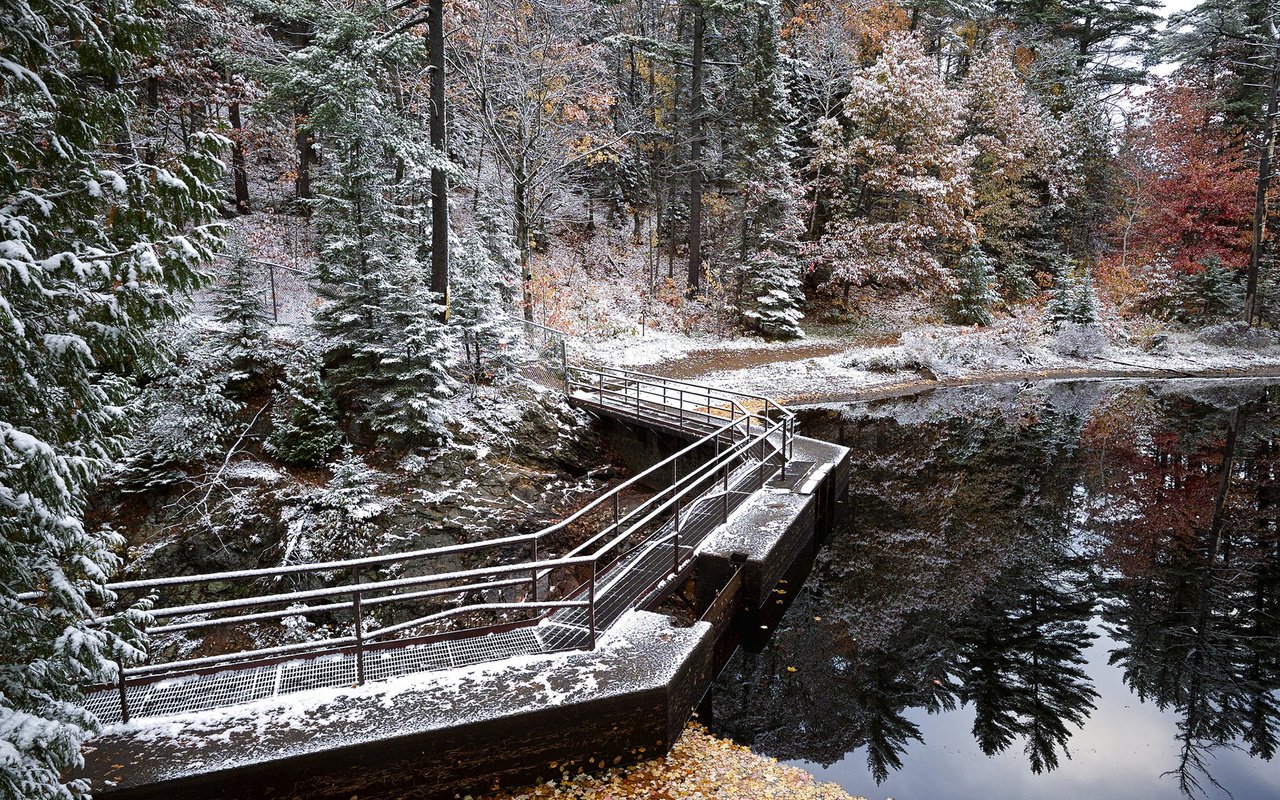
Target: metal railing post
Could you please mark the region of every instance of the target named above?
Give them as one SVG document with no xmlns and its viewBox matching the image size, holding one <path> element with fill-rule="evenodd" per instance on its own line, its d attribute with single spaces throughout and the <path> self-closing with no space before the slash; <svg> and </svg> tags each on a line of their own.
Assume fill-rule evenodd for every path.
<svg viewBox="0 0 1280 800">
<path fill-rule="evenodd" d="M 604 405 L 603 390 L 603 372 L 599 371 L 597 372 L 598 384 L 598 390 L 599 402 L 602 406 Z"/>
<path fill-rule="evenodd" d="M 532 602 L 538 603 L 538 571 L 536 565 L 531 571 L 531 594 Z M 532 561 L 535 565 L 538 560 L 538 541 L 535 537 L 532 541 Z"/>
<path fill-rule="evenodd" d="M 362 607 L 362 592 L 357 588 L 353 594 L 354 631 L 356 643 L 356 668 L 357 684 L 362 686 L 365 681 L 365 670 Z M 358 587 L 360 583 L 360 567 L 355 567 L 354 572 L 354 584 Z"/>
<path fill-rule="evenodd" d="M 782 446 L 780 451 L 781 465 L 781 476 L 784 482 L 786 478 L 787 458 L 786 454 L 787 438 L 787 426 L 784 418 L 781 431 L 782 437 Z"/>
<path fill-rule="evenodd" d="M 677 404 L 678 402 L 679 423 L 679 427 L 682 431 L 684 428 L 684 389 L 682 388 L 678 390 Z"/>
<path fill-rule="evenodd" d="M 590 650 L 596 649 L 597 630 L 596 629 L 596 591 L 597 563 L 596 559 L 591 560 L 591 569 L 589 585 L 589 594 L 588 609 L 590 640 Z"/>
<path fill-rule="evenodd" d="M 726 524 L 728 515 L 729 487 L 728 479 L 729 477 L 729 466 L 725 465 L 722 472 L 723 476 L 722 507 L 722 524 Z"/>
<path fill-rule="evenodd" d="M 765 487 L 765 450 L 764 445 L 766 437 L 762 436 L 759 442 L 759 454 L 758 459 L 759 463 L 758 472 L 758 483 L 761 490 Z"/>
<path fill-rule="evenodd" d="M 130 717 L 127 696 L 127 685 L 126 681 L 125 668 L 122 662 L 117 661 L 118 675 L 118 688 L 121 713 L 122 723 L 129 723 Z"/>
<path fill-rule="evenodd" d="M 616 534 L 620 526 L 620 503 L 619 496 L 616 492 L 613 497 L 614 525 L 614 532 Z"/>
</svg>

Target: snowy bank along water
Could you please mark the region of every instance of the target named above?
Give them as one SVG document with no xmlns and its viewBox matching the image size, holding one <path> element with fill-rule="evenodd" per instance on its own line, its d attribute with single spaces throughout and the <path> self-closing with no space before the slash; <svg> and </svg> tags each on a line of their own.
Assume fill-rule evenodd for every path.
<svg viewBox="0 0 1280 800">
<path fill-rule="evenodd" d="M 1280 771 L 1273 762 L 1280 736 L 1280 557 L 1275 476 L 1280 469 L 1280 383 L 1272 379 L 1016 382 L 934 390 L 903 398 L 806 408 L 800 414 L 802 432 L 851 447 L 852 463 L 847 523 L 826 541 L 812 572 L 761 653 L 739 653 L 713 688 L 712 730 L 867 796 L 1077 799 L 1084 794 L 1118 799 L 1186 796 L 1264 800 L 1280 795 Z"/>
</svg>

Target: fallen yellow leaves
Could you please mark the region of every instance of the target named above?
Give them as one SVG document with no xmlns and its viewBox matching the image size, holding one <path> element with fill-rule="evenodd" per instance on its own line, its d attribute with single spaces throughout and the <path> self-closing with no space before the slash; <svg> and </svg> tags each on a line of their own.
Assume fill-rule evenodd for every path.
<svg viewBox="0 0 1280 800">
<path fill-rule="evenodd" d="M 701 798 L 705 800 L 753 800 L 758 797 L 773 800 L 857 800 L 836 785 L 818 783 L 812 775 L 798 768 L 780 764 L 774 759 L 755 754 L 747 748 L 713 736 L 697 723 L 690 723 L 669 754 L 627 767 L 609 769 L 600 773 L 580 775 L 561 774 L 558 779 L 535 786 L 488 796 L 485 800 L 676 800 L 686 798 Z"/>
</svg>

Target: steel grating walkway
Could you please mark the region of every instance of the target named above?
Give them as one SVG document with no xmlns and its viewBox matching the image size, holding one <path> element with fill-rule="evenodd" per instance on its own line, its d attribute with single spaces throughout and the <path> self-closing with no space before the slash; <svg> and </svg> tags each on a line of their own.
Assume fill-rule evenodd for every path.
<svg viewBox="0 0 1280 800">
<path fill-rule="evenodd" d="M 749 456 L 729 474 L 726 492 L 724 480 L 710 479 L 711 486 L 697 495 L 679 512 L 679 536 L 675 537 L 675 519 L 671 519 L 598 572 L 595 593 L 595 624 L 598 632 L 607 630 L 629 610 L 645 607 L 664 596 L 692 566 L 694 554 L 724 520 L 775 477 L 780 465 L 767 458 L 763 468 L 757 456 Z M 357 654 L 340 653 L 293 660 L 262 666 L 232 667 L 210 674 L 189 675 L 126 688 L 131 718 L 187 713 L 232 706 L 295 692 L 357 686 Z M 364 651 L 365 682 L 379 681 L 418 673 L 445 670 L 516 657 L 591 647 L 589 611 L 585 606 L 555 609 L 538 623 L 499 632 Z M 699 436 L 709 435 L 719 425 L 712 409 L 682 403 L 678 406 L 645 400 L 638 387 L 634 396 L 615 402 L 578 392 L 570 397 L 577 403 L 622 419 L 655 428 Z M 86 706 L 106 725 L 122 721 L 119 690 L 106 689 L 89 694 Z M 589 589 L 585 583 L 570 596 L 580 600 Z M 790 486 L 798 476 L 793 473 L 775 485 Z"/>
</svg>

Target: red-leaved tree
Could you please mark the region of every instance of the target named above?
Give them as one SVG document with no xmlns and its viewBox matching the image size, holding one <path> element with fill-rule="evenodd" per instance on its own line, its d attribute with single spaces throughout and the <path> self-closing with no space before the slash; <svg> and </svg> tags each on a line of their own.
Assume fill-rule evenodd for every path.
<svg viewBox="0 0 1280 800">
<path fill-rule="evenodd" d="M 1241 136 L 1227 124 L 1220 101 L 1209 92 L 1182 80 L 1161 81 L 1136 101 L 1138 121 L 1127 128 L 1120 157 L 1122 206 L 1113 226 L 1113 264 L 1131 269 L 1162 260 L 1178 271 L 1198 271 L 1203 260 L 1215 256 L 1227 267 L 1244 268 L 1248 261 L 1253 188 Z"/>
</svg>

